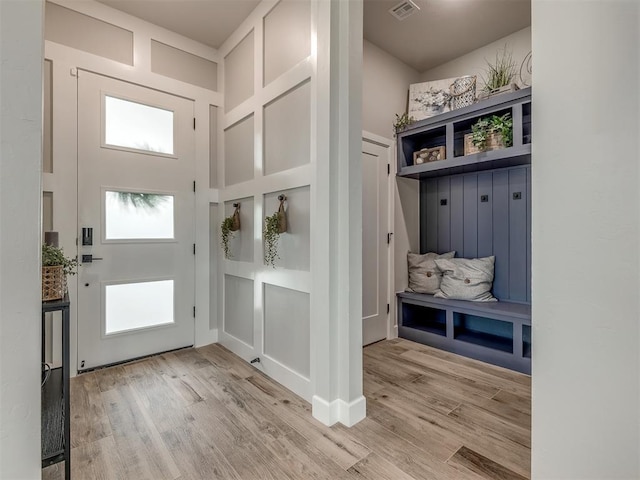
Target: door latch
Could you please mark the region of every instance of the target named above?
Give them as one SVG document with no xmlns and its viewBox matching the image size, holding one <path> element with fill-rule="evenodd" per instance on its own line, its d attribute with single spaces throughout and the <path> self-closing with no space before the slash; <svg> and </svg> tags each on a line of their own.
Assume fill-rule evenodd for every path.
<svg viewBox="0 0 640 480">
<path fill-rule="evenodd" d="M 82 254 L 82 263 L 92 263 L 93 261 L 102 260 L 103 260 L 103 258 L 97 257 L 93 257 L 93 255 L 91 254 Z"/>
</svg>

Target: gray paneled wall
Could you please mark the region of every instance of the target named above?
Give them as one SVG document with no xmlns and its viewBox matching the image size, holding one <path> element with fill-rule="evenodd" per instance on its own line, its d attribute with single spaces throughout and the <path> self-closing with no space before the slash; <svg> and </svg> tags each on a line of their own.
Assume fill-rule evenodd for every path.
<svg viewBox="0 0 640 480">
<path fill-rule="evenodd" d="M 264 353 L 308 379 L 310 375 L 310 319 L 309 294 L 264 283 Z"/>
<path fill-rule="evenodd" d="M 227 186 L 254 179 L 254 143 L 252 140 L 254 137 L 254 115 L 252 114 L 231 126 L 224 131 L 225 151 L 225 186 Z"/>
<path fill-rule="evenodd" d="M 530 303 L 531 249 L 531 203 L 530 199 L 531 183 L 530 166 L 422 180 L 421 185 L 421 253 L 432 251 L 442 253 L 456 249 L 456 257 L 473 258 L 495 255 L 496 259 L 493 292 L 498 299 L 516 302 Z"/>
<path fill-rule="evenodd" d="M 268 84 L 289 70 L 310 55 L 311 45 L 311 3 L 297 0 L 281 0 L 264 19 L 264 85 Z"/>
<path fill-rule="evenodd" d="M 254 94 L 254 32 L 252 31 L 224 58 L 224 82 L 225 112 L 228 112 L 249 98 Z"/>
<path fill-rule="evenodd" d="M 264 174 L 267 175 L 304 165 L 310 162 L 311 100 L 311 90 L 309 80 L 287 92 L 264 107 Z"/>
<path fill-rule="evenodd" d="M 230 335 L 238 339 L 251 346 L 254 344 L 254 304 L 252 300 L 254 296 L 254 287 L 253 280 L 248 279 L 226 274 L 224 277 L 224 296 L 225 300 L 224 307 L 224 331 Z"/>
</svg>

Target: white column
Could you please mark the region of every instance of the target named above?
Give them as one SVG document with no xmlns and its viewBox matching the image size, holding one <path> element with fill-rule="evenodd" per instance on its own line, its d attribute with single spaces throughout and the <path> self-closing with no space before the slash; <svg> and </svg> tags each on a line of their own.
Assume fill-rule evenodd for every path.
<svg viewBox="0 0 640 480">
<path fill-rule="evenodd" d="M 532 22 L 533 74 L 533 243 L 533 369 L 532 475 L 534 479 L 621 479 L 640 478 L 640 368 L 639 353 L 640 346 L 639 165 L 640 111 L 639 86 L 640 4 L 635 0 L 587 1 L 534 0 Z"/>
<path fill-rule="evenodd" d="M 312 210 L 319 235 L 315 236 L 312 262 L 313 282 L 311 307 L 312 317 L 311 335 L 312 343 L 313 415 L 325 424 L 339 422 L 351 426 L 365 417 L 365 399 L 362 394 L 362 278 L 362 222 L 361 163 L 362 49 L 362 1 L 319 0 L 317 4 L 317 109 L 315 115 L 317 138 L 316 191 L 313 197 Z"/>
<path fill-rule="evenodd" d="M 40 421 L 40 308 L 41 292 L 40 253 L 42 142 L 43 74 L 43 2 L 39 0 L 1 0 L 0 5 L 0 478 L 19 480 L 40 478 L 41 468 Z"/>
</svg>

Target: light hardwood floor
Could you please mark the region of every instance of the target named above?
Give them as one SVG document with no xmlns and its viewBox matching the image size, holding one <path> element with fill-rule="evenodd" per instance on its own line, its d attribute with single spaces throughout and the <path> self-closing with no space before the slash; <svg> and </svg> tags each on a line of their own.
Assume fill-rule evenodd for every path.
<svg viewBox="0 0 640 480">
<path fill-rule="evenodd" d="M 309 404 L 218 345 L 188 349 L 81 375 L 72 380 L 71 397 L 72 480 L 240 479 L 244 480 L 353 479 L 409 480 L 414 479 L 530 479 L 530 377 L 400 339 L 376 343 L 364 349 L 364 392 L 366 396 L 368 417 L 350 429 L 340 425 L 327 428 L 312 418 Z M 43 480 L 63 479 L 62 463 L 43 470 Z"/>
</svg>

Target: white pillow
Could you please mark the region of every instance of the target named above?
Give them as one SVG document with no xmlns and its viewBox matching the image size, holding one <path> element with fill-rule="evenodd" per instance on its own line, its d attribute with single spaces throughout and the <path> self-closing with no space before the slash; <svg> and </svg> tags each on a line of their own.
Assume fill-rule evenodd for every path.
<svg viewBox="0 0 640 480">
<path fill-rule="evenodd" d="M 471 259 L 456 258 L 450 259 L 438 259 L 434 260 L 438 268 L 443 273 L 439 291 L 434 296 L 439 298 L 487 302 L 498 301 L 491 293 L 492 284 L 494 277 L 494 270 L 495 256 L 490 257 Z"/>
<path fill-rule="evenodd" d="M 454 251 L 442 254 L 430 252 L 425 254 L 417 254 L 408 252 L 407 257 L 408 264 L 409 284 L 407 290 L 412 292 L 419 293 L 435 294 L 439 289 L 442 276 L 442 272 L 437 267 L 435 263 L 435 259 L 451 259 L 456 255 Z"/>
</svg>

